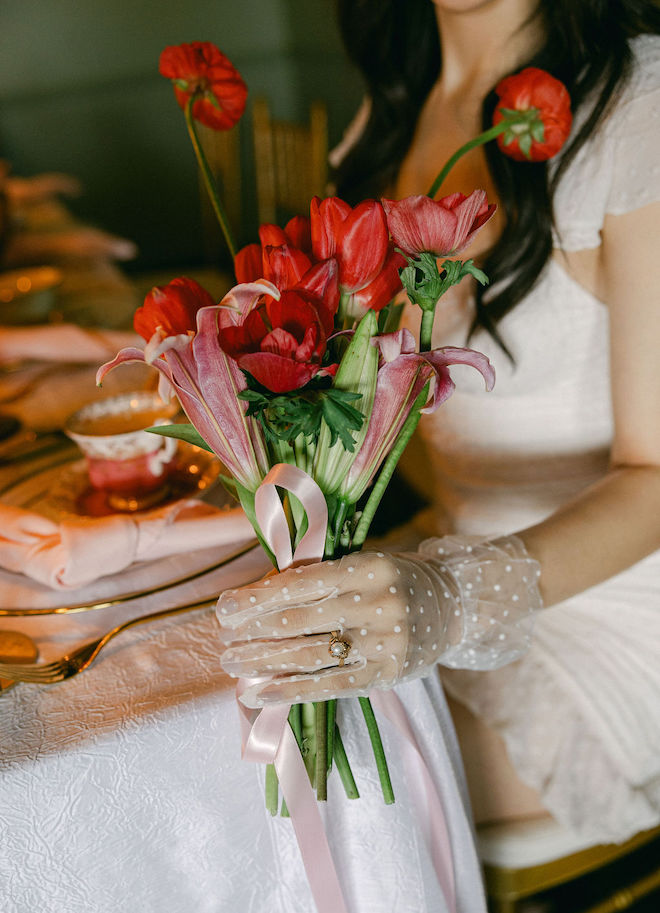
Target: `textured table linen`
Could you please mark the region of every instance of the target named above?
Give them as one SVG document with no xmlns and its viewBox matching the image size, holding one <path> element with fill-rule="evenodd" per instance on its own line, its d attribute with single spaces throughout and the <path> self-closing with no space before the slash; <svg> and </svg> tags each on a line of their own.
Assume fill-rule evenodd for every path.
<svg viewBox="0 0 660 913">
<path fill-rule="evenodd" d="M 50 686 L 18 685 L 0 696 L 0 909 L 5 913 L 114 913 L 138 910 L 145 913 L 313 913 L 314 908 L 289 819 L 269 818 L 263 803 L 263 769 L 240 760 L 240 737 L 233 682 L 220 670 L 218 630 L 212 603 L 209 608 L 128 631 L 110 644 L 90 670 L 66 682 Z M 447 909 L 438 887 L 419 823 L 415 820 L 400 759 L 401 743 L 387 723 L 381 725 L 397 798 L 395 806 L 383 806 L 363 722 L 352 703 L 340 707 L 342 728 L 362 799 L 346 801 L 336 774 L 329 779 L 330 801 L 323 814 L 350 913 L 444 913 Z M 454 854 L 459 913 L 484 913 L 485 907 L 454 732 L 439 683 L 435 676 L 398 688 L 445 805 Z M 37 626 L 77 624 L 76 640 L 85 640 L 93 627 L 101 631 L 116 608 L 63 618 L 0 619 L 1 625 L 35 634 Z M 263 557 L 257 549 L 216 573 L 215 586 L 223 588 L 264 572 Z M 123 615 L 152 611 L 165 605 L 162 594 L 121 606 Z M 187 584 L 186 594 L 193 597 L 196 584 Z"/>
</svg>

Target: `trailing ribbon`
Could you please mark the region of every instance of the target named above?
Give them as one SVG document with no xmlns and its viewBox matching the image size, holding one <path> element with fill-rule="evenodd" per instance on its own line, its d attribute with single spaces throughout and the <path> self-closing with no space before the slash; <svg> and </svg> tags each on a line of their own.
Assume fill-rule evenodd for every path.
<svg viewBox="0 0 660 913">
<path fill-rule="evenodd" d="M 373 690 L 370 695 L 373 706 L 381 712 L 399 731 L 405 740 L 404 745 L 405 752 L 404 763 L 410 774 L 410 790 L 417 812 L 417 816 L 424 832 L 430 851 L 437 878 L 444 895 L 450 913 L 455 913 L 456 907 L 455 883 L 451 843 L 446 821 L 443 805 L 411 726 L 402 701 L 393 690 Z"/>
<path fill-rule="evenodd" d="M 282 704 L 265 707 L 260 711 L 250 711 L 239 701 L 243 733 L 243 760 L 274 764 L 295 832 L 310 887 L 319 913 L 347 913 L 346 904 L 330 850 L 316 799 L 297 743 L 288 723 L 290 705 Z M 255 495 L 255 512 L 263 537 L 275 556 L 280 572 L 293 564 L 320 560 L 323 555 L 328 515 L 325 497 L 316 482 L 304 471 L 290 464 L 277 464 L 268 473 Z M 299 499 L 307 515 L 308 527 L 293 555 L 288 524 L 275 486 L 285 489 Z M 239 682 L 237 697 L 244 691 L 245 683 Z"/>
<path fill-rule="evenodd" d="M 272 704 L 258 711 L 250 710 L 239 701 L 243 739 L 243 760 L 274 764 L 296 835 L 303 862 L 318 913 L 347 913 L 346 904 L 327 840 L 316 798 L 296 741 L 288 723 L 289 704 Z M 280 571 L 292 565 L 320 560 L 323 555 L 327 523 L 327 505 L 321 489 L 307 473 L 291 464 L 278 464 L 269 471 L 255 495 L 255 513 L 264 538 L 274 554 Z M 411 772 L 410 790 L 420 823 L 429 845 L 434 867 L 450 913 L 456 910 L 455 884 L 451 846 L 443 806 L 401 701 L 393 691 L 372 691 L 371 701 L 398 730 L 405 740 L 406 765 Z M 292 554 L 289 529 L 276 487 L 284 488 L 299 499 L 307 515 L 309 528 Z M 238 698 L 250 682 L 243 679 L 236 688 Z"/>
</svg>

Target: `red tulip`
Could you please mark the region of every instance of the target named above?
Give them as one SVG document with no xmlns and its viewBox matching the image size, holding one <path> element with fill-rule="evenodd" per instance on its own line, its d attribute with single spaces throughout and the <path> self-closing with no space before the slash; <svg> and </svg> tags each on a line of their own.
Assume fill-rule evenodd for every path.
<svg viewBox="0 0 660 913">
<path fill-rule="evenodd" d="M 482 226 L 490 219 L 496 208 L 495 204 L 488 205 L 485 191 L 475 190 L 467 197 L 460 193 L 455 193 L 435 201 L 426 196 L 411 196 L 400 201 L 382 200 L 389 229 L 396 246 L 412 256 L 428 251 L 438 258 L 456 254 L 469 244 Z"/>
<path fill-rule="evenodd" d="M 263 303 L 247 312 L 241 322 L 235 325 L 219 327 L 219 343 L 224 352 L 236 361 L 240 368 L 250 374 L 263 386 L 275 393 L 287 392 L 304 386 L 321 370 L 321 362 L 326 346 L 326 336 L 318 308 L 319 299 L 304 290 L 282 292 L 279 298 L 268 296 Z"/>
<path fill-rule="evenodd" d="M 309 221 L 302 217 L 294 217 L 283 230 L 276 225 L 264 224 L 259 230 L 261 244 L 251 244 L 239 251 L 235 260 L 235 271 L 239 283 L 250 283 L 263 279 L 275 285 L 280 292 L 289 290 L 311 292 L 316 299 L 315 303 L 327 336 L 332 332 L 334 318 L 339 302 L 338 271 L 337 261 L 333 258 L 314 263 L 310 254 L 293 244 L 296 239 L 304 245 L 309 236 Z"/>
<path fill-rule="evenodd" d="M 262 246 L 277 246 L 288 244 L 310 254 L 312 249 L 310 227 L 310 219 L 304 216 L 298 215 L 289 220 L 283 229 L 276 225 L 268 223 L 262 224 L 259 229 L 259 236 Z"/>
<path fill-rule="evenodd" d="M 339 285 L 342 293 L 350 294 L 366 287 L 376 278 L 384 266 L 390 251 L 386 218 L 381 204 L 373 200 L 362 201 L 354 209 L 337 197 L 322 199 L 313 197 L 310 208 L 312 249 L 315 258 L 320 260 L 336 257 L 339 267 Z"/>
<path fill-rule="evenodd" d="M 391 243 L 388 255 L 382 269 L 375 279 L 362 289 L 351 295 L 354 306 L 351 311 L 360 313 L 368 309 L 378 312 L 389 304 L 402 287 L 399 270 L 406 266 L 406 258 L 395 249 Z"/>
<path fill-rule="evenodd" d="M 199 41 L 165 48 L 160 55 L 159 73 L 173 81 L 175 94 L 179 104 L 183 109 L 191 96 L 195 98 L 192 113 L 195 119 L 216 130 L 227 130 L 234 126 L 244 112 L 247 95 L 247 88 L 239 73 L 224 54 L 212 43 Z"/>
<path fill-rule="evenodd" d="M 181 277 L 173 280 L 165 286 L 155 287 L 148 293 L 142 306 L 138 308 L 134 316 L 134 330 L 147 341 L 148 360 L 151 361 L 165 350 L 163 346 L 170 348 L 188 344 L 196 329 L 197 312 L 204 307 L 213 306 L 215 302 L 209 293 L 193 279 Z"/>
<path fill-rule="evenodd" d="M 497 143 L 502 152 L 515 160 L 541 162 L 551 158 L 559 151 L 569 136 L 572 120 L 569 93 L 564 85 L 544 70 L 531 67 L 502 80 L 495 88 L 499 101 L 492 121 L 496 126 L 511 112 L 533 112 L 537 115 L 531 118 L 528 124 L 515 125 L 497 137 Z"/>
</svg>

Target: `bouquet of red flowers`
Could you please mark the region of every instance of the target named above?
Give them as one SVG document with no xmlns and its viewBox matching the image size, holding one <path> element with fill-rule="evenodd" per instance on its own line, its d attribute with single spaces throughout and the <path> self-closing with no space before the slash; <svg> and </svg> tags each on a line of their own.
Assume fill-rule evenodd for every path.
<svg viewBox="0 0 660 913">
<path fill-rule="evenodd" d="M 237 251 L 195 128 L 195 120 L 217 129 L 230 129 L 244 112 L 246 88 L 239 74 L 222 53 L 210 43 L 199 42 L 164 50 L 160 72 L 172 79 L 213 204 L 234 259 L 237 284 L 218 304 L 192 279 L 180 278 L 150 292 L 135 316 L 135 330 L 145 339 L 145 349 L 127 348 L 99 370 L 99 382 L 116 364 L 143 360 L 160 370 L 162 395 L 176 394 L 191 423 L 153 429 L 192 442 L 215 453 L 227 468 L 226 484 L 238 498 L 278 571 L 292 562 L 339 556 L 360 548 L 395 467 L 422 414 L 437 409 L 454 391 L 449 366 L 467 363 L 482 374 L 487 391 L 494 385 L 494 372 L 486 356 L 469 348 L 431 348 L 431 334 L 437 301 L 447 289 L 469 275 L 484 284 L 487 277 L 470 261 L 456 258 L 495 211 L 482 190 L 433 199 L 453 160 L 476 144 L 497 137 L 505 154 L 541 160 L 555 153 L 568 134 L 571 119 L 564 87 L 540 70 L 529 70 L 503 81 L 494 127 L 457 152 L 428 193 L 398 201 L 368 199 L 353 207 L 336 197 L 311 200 L 309 213 L 295 217 L 285 227 L 261 225 L 258 242 Z M 289 724 L 318 797 L 325 799 L 327 773 L 335 763 L 350 798 L 358 795 L 335 718 L 336 700 L 286 708 Z M 386 802 L 395 801 L 370 699 L 359 698 L 367 721 Z M 419 341 L 406 329 L 397 329 L 397 295 L 403 290 L 423 310 Z M 351 647 L 334 631 L 328 653 L 328 669 L 343 665 Z M 267 806 L 275 814 L 279 806 L 277 779 L 271 766 L 267 775 Z M 277 493 L 275 506 L 261 497 L 266 487 Z"/>
</svg>

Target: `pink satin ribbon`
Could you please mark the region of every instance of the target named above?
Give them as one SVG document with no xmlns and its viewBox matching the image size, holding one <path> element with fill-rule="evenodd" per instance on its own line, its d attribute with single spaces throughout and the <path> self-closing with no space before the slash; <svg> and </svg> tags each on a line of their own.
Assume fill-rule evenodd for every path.
<svg viewBox="0 0 660 913">
<path fill-rule="evenodd" d="M 347 913 L 346 904 L 327 840 L 317 801 L 296 741 L 288 724 L 290 705 L 276 704 L 265 707 L 260 711 L 249 710 L 239 701 L 243 738 L 243 759 L 251 761 L 274 764 L 295 831 L 303 862 L 318 913 Z M 327 507 L 323 493 L 311 477 L 297 467 L 287 464 L 278 464 L 271 469 L 255 495 L 255 513 L 264 538 L 274 554 L 280 571 L 292 565 L 320 560 L 323 556 L 327 523 Z M 404 738 L 406 765 L 410 772 L 410 790 L 420 823 L 427 839 L 437 877 L 450 913 L 456 910 L 454 871 L 451 847 L 443 806 L 401 701 L 393 691 L 373 691 L 371 697 L 372 703 L 398 730 Z M 284 488 L 299 499 L 307 515 L 309 528 L 292 554 L 289 529 L 276 487 Z M 238 698 L 246 686 L 246 682 L 239 682 L 237 693 Z"/>
<path fill-rule="evenodd" d="M 455 913 L 456 907 L 455 883 L 452 850 L 443 805 L 411 726 L 402 701 L 393 690 L 375 690 L 371 692 L 370 697 L 373 707 L 377 710 L 396 727 L 404 738 L 404 765 L 410 775 L 410 792 L 417 811 L 417 818 L 424 832 L 427 844 L 430 848 L 433 865 L 450 913 Z"/>
<path fill-rule="evenodd" d="M 260 763 L 273 763 L 278 777 L 296 835 L 306 873 L 318 913 L 347 913 L 346 904 L 327 840 L 315 793 L 311 786 L 299 748 L 288 723 L 289 705 L 283 704 L 266 706 L 260 711 L 250 711 L 239 701 L 243 733 L 243 759 Z M 255 495 L 255 513 L 264 538 L 274 554 L 280 571 L 294 564 L 320 560 L 323 555 L 327 523 L 327 505 L 322 491 L 310 476 L 297 467 L 287 464 L 278 464 L 269 471 Z M 308 529 L 293 554 L 287 521 L 276 487 L 284 488 L 300 500 L 308 519 Z M 239 682 L 237 697 L 246 685 Z"/>
</svg>

